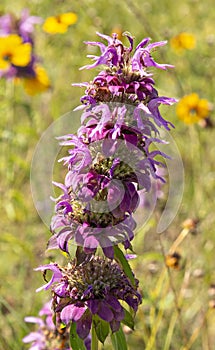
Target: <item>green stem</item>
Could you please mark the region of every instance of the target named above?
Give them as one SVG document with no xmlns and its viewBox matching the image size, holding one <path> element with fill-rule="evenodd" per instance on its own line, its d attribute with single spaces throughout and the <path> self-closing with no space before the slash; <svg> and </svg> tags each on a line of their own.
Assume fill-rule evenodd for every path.
<svg viewBox="0 0 215 350">
<path fill-rule="evenodd" d="M 192 162 L 192 170 L 191 168 L 192 174 L 192 200 L 194 213 L 192 215 L 198 216 L 200 207 L 200 203 L 202 202 L 201 194 L 201 190 L 198 189 L 201 188 L 203 182 L 202 181 L 202 168 L 201 170 L 202 164 L 202 159 L 201 154 L 202 146 L 199 133 L 198 132 L 196 128 L 196 125 L 191 125 L 189 128 L 189 134 L 191 142 L 190 141 L 191 148 L 190 150 Z"/>
<path fill-rule="evenodd" d="M 98 350 L 98 340 L 95 328 L 94 320 L 92 323 L 92 333 L 91 346 L 91 350 Z"/>
</svg>

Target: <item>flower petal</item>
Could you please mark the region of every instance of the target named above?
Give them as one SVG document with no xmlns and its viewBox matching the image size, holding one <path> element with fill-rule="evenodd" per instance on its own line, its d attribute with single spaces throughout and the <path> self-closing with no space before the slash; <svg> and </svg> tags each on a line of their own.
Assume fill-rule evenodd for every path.
<svg viewBox="0 0 215 350">
<path fill-rule="evenodd" d="M 100 317 L 101 318 L 106 321 L 109 322 L 113 320 L 114 316 L 114 315 L 110 308 L 107 304 L 108 303 L 104 302 L 101 301 L 99 305 L 99 308 L 97 313 Z"/>
<path fill-rule="evenodd" d="M 38 317 L 28 316 L 24 318 L 24 321 L 27 322 L 31 323 L 35 323 L 41 326 L 45 325 L 44 324 L 43 320 L 40 318 Z"/>
<path fill-rule="evenodd" d="M 122 307 L 119 301 L 114 296 L 110 295 L 110 296 L 107 297 L 109 298 L 106 298 L 107 303 L 112 307 L 110 308 L 113 308 L 116 312 L 120 312 L 122 309 Z"/>
<path fill-rule="evenodd" d="M 76 324 L 77 324 L 77 332 L 78 336 L 82 339 L 85 339 L 89 334 L 91 328 L 92 320 L 92 316 L 90 312 L 88 311 L 86 311 L 81 318 L 81 319 L 78 320 Z"/>
<path fill-rule="evenodd" d="M 62 311 L 61 312 L 61 320 L 66 324 L 67 324 L 71 321 L 77 322 L 83 315 L 86 310 L 86 306 L 80 307 L 73 305 L 69 305 L 65 307 L 64 307 Z"/>
<path fill-rule="evenodd" d="M 43 340 L 43 336 L 40 333 L 36 332 L 31 332 L 31 333 L 24 337 L 22 340 L 24 343 L 34 342 L 41 341 Z"/>
<path fill-rule="evenodd" d="M 96 314 L 98 310 L 99 306 L 99 301 L 96 299 L 92 299 L 87 302 L 88 306 L 92 313 L 92 314 Z"/>
<path fill-rule="evenodd" d="M 38 271 L 42 271 L 51 270 L 53 273 L 51 280 L 46 284 L 36 290 L 36 292 L 38 292 L 44 289 L 45 290 L 49 289 L 52 285 L 52 284 L 56 282 L 60 282 L 61 278 L 62 278 L 62 274 L 59 269 L 57 265 L 58 264 L 49 264 L 41 266 L 33 270 Z"/>
</svg>

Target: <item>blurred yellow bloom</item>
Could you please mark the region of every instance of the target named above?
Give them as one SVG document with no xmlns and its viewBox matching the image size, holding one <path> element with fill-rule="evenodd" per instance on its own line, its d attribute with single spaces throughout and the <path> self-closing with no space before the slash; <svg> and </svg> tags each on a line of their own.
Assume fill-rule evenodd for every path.
<svg viewBox="0 0 215 350">
<path fill-rule="evenodd" d="M 0 37 L 0 69 L 7 69 L 9 68 L 11 64 L 22 67 L 26 66 L 30 61 L 31 59 L 31 54 L 32 48 L 30 43 L 23 43 L 21 37 L 17 35 L 13 34 L 12 34 L 5 37 Z"/>
<path fill-rule="evenodd" d="M 50 34 L 65 33 L 70 25 L 75 24 L 77 20 L 77 16 L 75 13 L 71 12 L 67 13 L 64 13 L 57 16 L 48 17 L 45 21 L 43 25 L 43 30 L 48 33 Z"/>
<path fill-rule="evenodd" d="M 182 32 L 171 39 L 170 42 L 171 47 L 178 53 L 183 53 L 184 50 L 191 50 L 195 48 L 196 44 L 196 40 L 193 34 Z"/>
<path fill-rule="evenodd" d="M 191 124 L 196 123 L 203 119 L 208 117 L 211 110 L 210 103 L 205 99 L 200 99 L 198 95 L 199 94 L 193 93 L 192 94 L 184 96 L 178 103 L 176 108 L 176 112 L 179 118 L 187 124 Z"/>
<path fill-rule="evenodd" d="M 175 269 L 179 269 L 180 265 L 181 255 L 179 253 L 175 252 L 173 254 L 169 254 L 165 256 L 165 263 L 167 267 Z"/>
<path fill-rule="evenodd" d="M 122 40 L 122 35 L 123 33 L 120 27 L 113 27 L 111 33 L 110 34 L 112 37 L 112 33 L 116 33 L 117 34 L 117 38 L 118 40 Z"/>
<path fill-rule="evenodd" d="M 33 96 L 34 95 L 45 91 L 50 88 L 51 84 L 47 74 L 44 68 L 39 65 L 38 65 L 34 68 L 36 75 L 37 76 L 30 78 L 23 78 L 24 88 L 27 93 L 28 94 Z"/>
</svg>

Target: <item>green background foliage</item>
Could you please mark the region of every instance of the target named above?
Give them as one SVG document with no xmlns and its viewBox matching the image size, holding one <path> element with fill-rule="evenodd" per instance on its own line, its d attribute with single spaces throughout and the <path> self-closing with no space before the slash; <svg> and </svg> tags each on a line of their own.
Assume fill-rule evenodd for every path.
<svg viewBox="0 0 215 350">
<path fill-rule="evenodd" d="M 1 247 L 0 264 L 0 348 L 6 350 L 18 350 L 27 348 L 22 343 L 22 339 L 33 327 L 24 323 L 23 318 L 28 315 L 36 315 L 48 293 L 43 292 L 36 294 L 35 291 L 43 282 L 41 275 L 32 270 L 39 265 L 50 260 L 51 256 L 44 253 L 50 233 L 36 212 L 31 195 L 30 182 L 30 165 L 35 148 L 42 134 L 53 121 L 76 107 L 83 92 L 80 88 L 72 87 L 71 83 L 90 81 L 99 70 L 80 71 L 79 67 L 90 62 L 85 56 L 91 53 L 83 41 L 97 41 L 96 30 L 109 35 L 115 27 L 130 32 L 135 36 L 136 44 L 144 37 L 150 36 L 153 41 L 167 40 L 183 31 L 191 33 L 196 37 L 196 48 L 179 56 L 168 45 L 153 53 L 158 62 L 175 64 L 175 69 L 167 72 L 155 70 L 154 76 L 159 94 L 179 98 L 186 94 L 194 92 L 214 103 L 215 50 L 215 37 L 214 32 L 215 14 L 213 1 L 185 0 L 178 1 L 168 0 L 137 0 L 133 1 L 87 0 L 63 1 L 57 0 L 7 1 L 1 0 L 0 11 L 4 13 L 11 11 L 18 15 L 24 7 L 29 8 L 31 14 L 44 18 L 65 12 L 72 11 L 78 14 L 78 22 L 69 28 L 67 33 L 52 36 L 43 32 L 41 26 L 37 25 L 35 34 L 36 52 L 41 57 L 52 83 L 52 87 L 50 91 L 34 97 L 26 95 L 22 86 L 2 79 L 0 83 L 0 194 L 1 198 L 0 243 Z M 140 282 L 140 289 L 143 295 L 143 302 L 139 309 L 136 319 L 135 330 L 126 335 L 129 349 L 166 350 L 212 350 L 215 342 L 214 330 L 215 322 L 214 309 L 208 309 L 208 305 L 215 297 L 212 292 L 208 296 L 208 290 L 215 281 L 214 258 L 215 241 L 214 224 L 215 169 L 214 164 L 214 127 L 203 129 L 199 125 L 187 126 L 177 119 L 174 107 L 161 109 L 164 116 L 176 125 L 172 133 L 183 159 L 185 172 L 185 188 L 182 203 L 176 218 L 160 239 L 155 231 L 157 219 L 166 200 L 159 201 L 153 216 L 143 228 L 138 232 L 134 241 L 134 249 L 139 256 L 131 263 Z M 197 232 L 189 233 L 180 246 L 181 261 L 179 270 L 167 270 L 164 263 L 163 252 L 168 252 L 181 230 L 181 223 L 189 217 L 199 220 Z M 107 342 L 104 349 L 112 349 L 111 343 Z M 214 115 L 210 119 L 214 124 Z"/>
</svg>

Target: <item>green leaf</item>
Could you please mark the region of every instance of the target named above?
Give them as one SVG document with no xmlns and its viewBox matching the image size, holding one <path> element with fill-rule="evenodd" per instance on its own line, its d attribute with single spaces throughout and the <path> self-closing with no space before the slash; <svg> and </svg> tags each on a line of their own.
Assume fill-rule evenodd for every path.
<svg viewBox="0 0 215 350">
<path fill-rule="evenodd" d="M 76 323 L 74 322 L 71 323 L 70 332 L 70 344 L 72 349 L 77 350 L 86 350 L 86 348 L 82 339 L 80 339 L 76 331 Z"/>
<path fill-rule="evenodd" d="M 114 246 L 114 256 L 116 260 L 117 261 L 119 262 L 124 272 L 129 279 L 133 286 L 136 286 L 135 279 L 130 266 L 124 255 L 122 251 L 118 246 Z"/>
<path fill-rule="evenodd" d="M 134 320 L 132 316 L 129 312 L 130 311 L 126 310 L 123 306 L 123 308 L 125 315 L 124 319 L 121 322 L 133 330 L 134 330 Z"/>
<path fill-rule="evenodd" d="M 121 326 L 120 325 L 120 329 L 116 332 L 111 335 L 111 339 L 114 350 L 127 350 L 127 346 L 126 339 Z"/>
<path fill-rule="evenodd" d="M 103 320 L 99 317 L 96 314 L 93 318 L 93 320 L 95 328 L 96 334 L 100 342 L 104 344 L 105 341 L 109 333 L 109 323 Z"/>
</svg>

